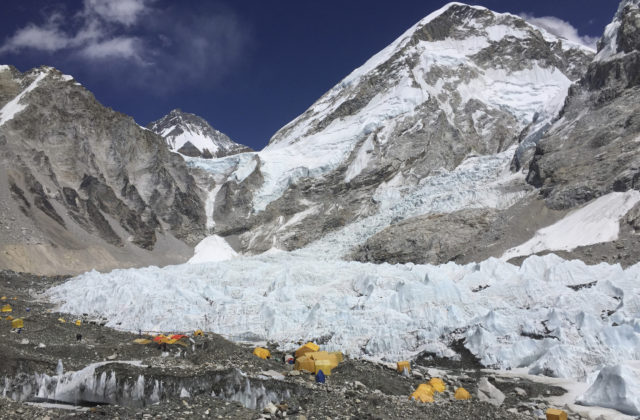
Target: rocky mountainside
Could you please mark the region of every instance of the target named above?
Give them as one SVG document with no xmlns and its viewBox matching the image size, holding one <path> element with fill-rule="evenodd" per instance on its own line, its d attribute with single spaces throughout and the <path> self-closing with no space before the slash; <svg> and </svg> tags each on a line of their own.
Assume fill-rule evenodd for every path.
<svg viewBox="0 0 640 420">
<path fill-rule="evenodd" d="M 384 202 L 396 193 L 406 197 L 414 192 L 423 198 L 398 210 L 402 215 L 379 219 L 378 230 L 405 218 L 422 214 L 427 204 L 442 205 L 419 193 L 433 178 L 456 170 L 465 159 L 507 153 L 511 160 L 517 145 L 520 156 L 532 150 L 543 132 L 554 121 L 572 83 L 580 78 L 594 54 L 588 49 L 556 37 L 514 15 L 495 13 L 485 8 L 452 3 L 421 20 L 390 45 L 353 72 L 322 97 L 304 113 L 275 134 L 266 148 L 259 153 L 239 155 L 210 165 L 211 172 L 226 174 L 212 191 L 216 234 L 227 237 L 242 252 L 258 253 L 271 248 L 297 249 L 346 226 L 387 211 Z M 511 205 L 510 191 L 528 189 L 504 185 L 505 200 L 496 199 L 491 206 L 502 208 Z M 481 172 L 491 178 L 504 168 L 495 161 L 496 167 Z M 360 234 L 360 244 L 377 231 Z M 475 186 L 482 188 L 489 184 L 487 178 Z M 448 191 L 460 189 L 460 185 L 452 184 Z M 472 170 L 463 176 L 480 173 Z M 458 203 L 459 210 L 468 204 Z"/>
<path fill-rule="evenodd" d="M 605 34 L 598 44 L 598 54 L 578 83 L 571 88 L 560 118 L 540 141 L 531 164 L 527 181 L 539 188 L 549 207 L 559 209 L 574 207 L 612 191 L 626 191 L 630 189 L 640 189 L 640 116 L 638 112 L 640 97 L 640 0 L 627 0 L 622 2 L 613 22 L 607 26 Z"/>
<path fill-rule="evenodd" d="M 204 119 L 196 115 L 183 112 L 179 109 L 174 109 L 164 117 L 148 124 L 147 128 L 163 137 L 171 150 L 190 157 L 215 158 L 251 151 L 249 147 L 236 143 L 226 135 L 215 129 Z"/>
<path fill-rule="evenodd" d="M 204 236 L 205 216 L 201 194 L 181 157 L 170 152 L 161 137 L 137 125 L 132 118 L 102 106 L 91 93 L 67 76 L 51 68 L 43 67 L 22 73 L 10 66 L 0 66 L 0 145 L 3 152 L 0 158 L 0 265 L 12 269 L 37 273 L 78 273 L 94 268 L 105 269 L 126 266 L 177 263 L 191 255 L 192 246 Z"/>
</svg>

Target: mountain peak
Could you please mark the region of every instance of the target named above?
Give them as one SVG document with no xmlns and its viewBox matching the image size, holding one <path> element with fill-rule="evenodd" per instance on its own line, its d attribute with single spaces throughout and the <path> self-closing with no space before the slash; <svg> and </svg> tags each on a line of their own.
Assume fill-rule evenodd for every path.
<svg viewBox="0 0 640 420">
<path fill-rule="evenodd" d="M 640 49 L 640 0 L 625 0 L 621 2 L 612 22 L 606 28 L 603 36 L 598 43 L 598 53 L 596 57 L 596 61 L 605 61 L 631 52 Z"/>
<path fill-rule="evenodd" d="M 235 142 L 223 133 L 215 129 L 203 118 L 191 113 L 184 112 L 179 108 L 175 108 L 162 118 L 149 124 L 147 128 L 163 137 L 172 151 L 188 156 L 209 158 L 220 157 L 252 150 Z"/>
</svg>

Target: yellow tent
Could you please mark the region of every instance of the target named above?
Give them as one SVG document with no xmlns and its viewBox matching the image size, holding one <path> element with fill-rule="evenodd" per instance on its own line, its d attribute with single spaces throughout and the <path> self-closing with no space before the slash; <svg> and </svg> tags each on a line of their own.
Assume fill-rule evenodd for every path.
<svg viewBox="0 0 640 420">
<path fill-rule="evenodd" d="M 434 377 L 430 379 L 429 383 L 436 392 L 444 392 L 444 391 L 446 387 L 444 382 L 442 379 Z"/>
<path fill-rule="evenodd" d="M 330 352 L 330 355 L 333 355 L 337 361 L 339 363 L 340 363 L 344 360 L 344 356 L 343 356 L 342 352 Z"/>
<path fill-rule="evenodd" d="M 547 420 L 567 420 L 568 416 L 566 412 L 562 410 L 551 408 L 549 408 L 546 412 L 546 414 Z"/>
<path fill-rule="evenodd" d="M 1 300 L 3 301 L 7 299 L 7 297 L 6 296 L 2 296 L 0 299 Z"/>
<path fill-rule="evenodd" d="M 0 311 L 4 313 L 11 312 L 12 312 L 12 308 L 11 305 L 8 304 L 1 307 Z"/>
<path fill-rule="evenodd" d="M 10 315 L 8 315 L 5 319 L 10 321 L 14 319 L 14 317 Z"/>
<path fill-rule="evenodd" d="M 269 350 L 264 348 L 258 347 L 256 347 L 253 352 L 253 354 L 262 359 L 266 359 L 271 357 L 271 354 Z"/>
<path fill-rule="evenodd" d="M 81 326 L 82 322 L 81 320 L 76 320 L 75 323 L 76 326 Z"/>
<path fill-rule="evenodd" d="M 455 390 L 454 398 L 457 400 L 467 400 L 471 399 L 471 396 L 467 390 L 461 387 L 460 387 Z"/>
<path fill-rule="evenodd" d="M 137 344 L 146 345 L 152 343 L 152 340 L 149 339 L 139 338 L 132 341 Z"/>
<path fill-rule="evenodd" d="M 410 399 L 414 399 L 421 402 L 425 403 L 429 402 L 430 403 L 434 402 L 434 390 L 432 386 L 428 384 L 420 384 L 416 390 L 411 394 Z"/>
<path fill-rule="evenodd" d="M 332 368 L 337 367 L 341 360 L 341 353 L 337 352 L 330 353 L 325 351 L 319 352 L 309 352 L 304 355 L 314 361 L 319 361 L 321 360 L 330 362 Z"/>
<path fill-rule="evenodd" d="M 23 319 L 20 318 L 12 320 L 12 328 L 24 328 L 24 326 Z"/>
<path fill-rule="evenodd" d="M 315 360 L 314 363 L 314 373 L 316 373 L 317 374 L 321 369 L 325 376 L 327 376 L 331 375 L 331 371 L 333 367 L 337 366 L 337 363 L 335 366 L 332 361 L 328 360 Z"/>
<path fill-rule="evenodd" d="M 315 361 L 306 356 L 302 356 L 295 359 L 294 369 L 297 370 L 303 370 L 309 372 L 315 372 Z"/>
<path fill-rule="evenodd" d="M 66 320 L 63 318 L 58 318 L 58 321 L 61 323 L 66 323 Z"/>
<path fill-rule="evenodd" d="M 296 358 L 300 357 L 310 352 L 316 352 L 319 350 L 319 346 L 314 343 L 310 342 L 308 342 L 297 350 L 296 349 L 295 356 Z"/>
<path fill-rule="evenodd" d="M 401 362 L 397 362 L 397 371 L 402 373 L 404 370 L 405 369 L 410 372 L 411 368 L 410 367 L 410 362 L 408 361 L 399 361 Z"/>
<path fill-rule="evenodd" d="M 193 335 L 196 337 L 200 336 L 204 336 L 203 330 L 199 329 L 195 331 Z"/>
</svg>

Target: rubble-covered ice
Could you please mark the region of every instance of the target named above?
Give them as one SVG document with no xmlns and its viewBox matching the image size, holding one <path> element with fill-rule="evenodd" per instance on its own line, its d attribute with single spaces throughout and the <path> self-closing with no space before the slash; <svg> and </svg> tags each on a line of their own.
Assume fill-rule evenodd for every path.
<svg viewBox="0 0 640 420">
<path fill-rule="evenodd" d="M 298 253 L 283 253 L 251 257 L 240 257 L 224 262 L 122 270 L 104 274 L 93 271 L 79 276 L 49 291 L 50 298 L 62 302 L 61 311 L 107 316 L 110 326 L 132 330 L 185 331 L 199 328 L 216 332 L 236 340 L 269 340 L 278 342 L 285 348 L 294 348 L 299 341 L 324 337 L 328 350 L 340 350 L 353 356 L 387 360 L 409 357 L 425 350 L 448 356 L 454 355 L 447 345 L 460 338 L 484 365 L 500 368 L 528 367 L 532 373 L 583 379 L 606 364 L 640 359 L 640 302 L 639 293 L 640 264 L 624 269 L 617 265 L 603 264 L 588 266 L 579 261 L 566 261 L 554 255 L 528 257 L 520 268 L 497 259 L 465 265 L 380 265 L 318 259 Z"/>
</svg>

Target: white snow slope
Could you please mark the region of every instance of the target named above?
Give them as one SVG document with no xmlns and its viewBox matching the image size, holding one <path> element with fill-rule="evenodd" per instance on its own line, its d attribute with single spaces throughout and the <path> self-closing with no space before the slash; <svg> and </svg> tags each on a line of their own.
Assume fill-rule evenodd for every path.
<svg viewBox="0 0 640 420">
<path fill-rule="evenodd" d="M 507 260 L 519 256 L 528 255 L 547 250 L 572 250 L 578 247 L 617 240 L 620 226 L 620 220 L 634 205 L 640 201 L 640 192 L 633 190 L 625 192 L 613 192 L 594 200 L 583 207 L 573 211 L 559 221 L 552 225 L 537 231 L 533 238 L 521 245 L 506 251 L 501 259 Z"/>
<path fill-rule="evenodd" d="M 1 126 L 11 119 L 17 114 L 27 108 L 28 104 L 22 103 L 22 99 L 31 91 L 35 89 L 41 81 L 43 79 L 50 73 L 46 70 L 38 73 L 34 81 L 25 89 L 13 99 L 3 106 L 0 110 L 0 126 Z M 8 65 L 7 67 L 4 69 L 8 69 Z"/>
<path fill-rule="evenodd" d="M 215 235 L 211 235 L 201 241 L 195 248 L 193 257 L 187 262 L 190 264 L 196 264 L 208 262 L 213 262 L 229 260 L 229 259 L 234 258 L 238 255 L 223 237 Z"/>
<path fill-rule="evenodd" d="M 592 386 L 581 396 L 578 398 L 577 403 L 585 405 L 592 405 L 616 409 L 623 413 L 634 415 L 640 414 L 640 362 L 634 361 L 612 366 L 608 366 L 601 370 Z"/>
</svg>

